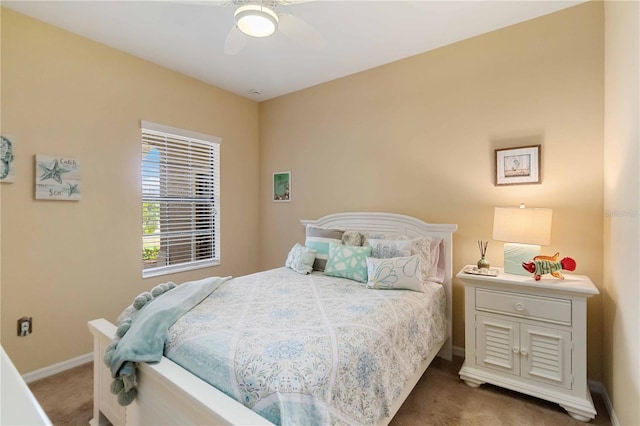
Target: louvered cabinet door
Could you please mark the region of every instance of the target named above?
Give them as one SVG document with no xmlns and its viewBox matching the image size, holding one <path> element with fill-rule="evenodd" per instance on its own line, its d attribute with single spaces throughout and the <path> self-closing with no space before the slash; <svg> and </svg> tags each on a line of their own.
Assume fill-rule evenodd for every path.
<svg viewBox="0 0 640 426">
<path fill-rule="evenodd" d="M 476 363 L 481 366 L 495 369 L 515 375 L 520 375 L 519 340 L 519 323 L 478 315 L 476 318 L 476 340 L 477 344 L 476 359 Z"/>
<path fill-rule="evenodd" d="M 522 324 L 520 336 L 521 376 L 527 378 L 571 389 L 572 382 L 571 377 L 571 333 L 566 331 Z"/>
</svg>

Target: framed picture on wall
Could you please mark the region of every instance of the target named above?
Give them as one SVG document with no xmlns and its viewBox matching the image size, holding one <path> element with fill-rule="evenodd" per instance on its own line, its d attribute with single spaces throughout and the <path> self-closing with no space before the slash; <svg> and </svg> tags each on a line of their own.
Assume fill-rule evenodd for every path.
<svg viewBox="0 0 640 426">
<path fill-rule="evenodd" d="M 535 145 L 515 148 L 499 149 L 495 149 L 495 168 L 496 172 L 495 185 L 537 184 L 541 182 L 540 176 L 541 166 L 541 145 Z"/>
<path fill-rule="evenodd" d="M 273 173 L 273 202 L 291 202 L 291 171 L 285 171 L 283 172 L 277 172 Z"/>
<path fill-rule="evenodd" d="M 73 201 L 80 200 L 81 191 L 80 186 L 80 161 L 76 159 L 58 156 L 36 155 L 35 180 L 35 198 L 41 200 L 50 200 Z"/>
</svg>

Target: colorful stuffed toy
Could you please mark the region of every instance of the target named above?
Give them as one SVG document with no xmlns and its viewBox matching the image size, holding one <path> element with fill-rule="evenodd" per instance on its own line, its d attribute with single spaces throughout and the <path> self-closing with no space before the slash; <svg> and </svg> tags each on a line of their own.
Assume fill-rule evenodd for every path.
<svg viewBox="0 0 640 426">
<path fill-rule="evenodd" d="M 541 276 L 549 273 L 553 276 L 560 279 L 564 279 L 563 275 L 560 272 L 560 270 L 574 271 L 576 267 L 576 263 L 574 259 L 566 257 L 559 261 L 558 262 L 559 252 L 552 256 L 546 256 L 540 255 L 534 257 L 532 262 L 523 262 L 522 264 L 523 268 L 533 274 L 536 281 L 540 280 Z"/>
</svg>

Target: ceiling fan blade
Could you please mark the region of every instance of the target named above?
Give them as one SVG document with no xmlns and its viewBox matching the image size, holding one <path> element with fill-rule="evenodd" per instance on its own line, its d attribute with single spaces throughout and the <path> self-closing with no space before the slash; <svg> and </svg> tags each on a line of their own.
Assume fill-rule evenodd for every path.
<svg viewBox="0 0 640 426">
<path fill-rule="evenodd" d="M 317 0 L 277 0 L 277 3 L 283 6 L 293 5 L 311 2 Z"/>
<path fill-rule="evenodd" d="M 234 25 L 227 36 L 224 45 L 224 53 L 227 55 L 235 55 L 239 53 L 246 44 L 248 37 L 244 34 Z"/>
<path fill-rule="evenodd" d="M 323 36 L 313 27 L 305 21 L 291 14 L 278 14 L 279 21 L 278 30 L 291 39 L 313 49 L 320 50 L 325 47 L 325 41 Z"/>
<path fill-rule="evenodd" d="M 166 0 L 167 2 L 180 4 L 204 6 L 218 6 L 225 7 L 230 6 L 234 4 L 232 0 Z"/>
</svg>

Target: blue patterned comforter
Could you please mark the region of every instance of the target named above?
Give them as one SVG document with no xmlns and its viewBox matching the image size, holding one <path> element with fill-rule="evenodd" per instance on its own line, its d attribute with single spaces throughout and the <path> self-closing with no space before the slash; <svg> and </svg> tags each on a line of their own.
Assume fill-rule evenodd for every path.
<svg viewBox="0 0 640 426">
<path fill-rule="evenodd" d="M 164 355 L 277 425 L 373 424 L 390 413 L 391 405 L 400 394 L 407 380 L 426 357 L 433 346 L 445 337 L 445 298 L 443 288 L 438 284 L 426 284 L 424 293 L 401 290 L 373 290 L 355 281 L 325 276 L 319 273 L 301 275 L 289 269 L 281 268 L 228 280 L 169 329 L 170 336 Z"/>
</svg>

